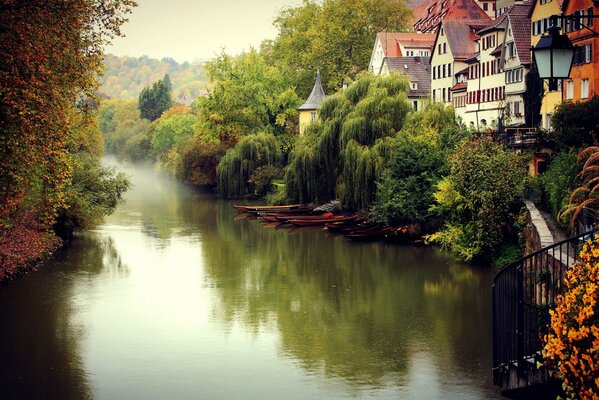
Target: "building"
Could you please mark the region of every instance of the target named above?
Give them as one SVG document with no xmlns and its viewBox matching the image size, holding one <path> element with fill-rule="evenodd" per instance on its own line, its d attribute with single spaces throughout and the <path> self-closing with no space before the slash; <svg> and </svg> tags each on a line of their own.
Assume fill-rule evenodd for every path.
<svg viewBox="0 0 599 400">
<path fill-rule="evenodd" d="M 550 17 L 553 15 L 561 15 L 562 11 L 562 0 L 534 0 L 528 16 L 531 24 L 531 46 L 536 46 L 541 37 L 551 25 Z M 547 83 L 544 84 L 545 92 L 542 100 L 541 111 L 541 127 L 547 129 L 551 129 L 551 116 L 556 106 L 560 104 L 562 100 L 561 87 L 561 82 L 558 91 L 549 92 Z"/>
<path fill-rule="evenodd" d="M 308 98 L 303 105 L 298 108 L 299 114 L 299 125 L 300 135 L 304 134 L 307 127 L 316 121 L 318 118 L 317 112 L 326 97 L 326 95 L 321 83 L 321 77 L 318 69 L 316 76 L 316 80 L 313 88 Z"/>
<path fill-rule="evenodd" d="M 383 64 L 379 75 L 387 75 L 393 72 L 397 72 L 406 75 L 410 83 L 410 90 L 408 93 L 408 99 L 416 111 L 422 109 L 422 102 L 429 99 L 431 82 L 430 77 L 430 57 L 388 57 L 383 60 Z"/>
<path fill-rule="evenodd" d="M 570 79 L 564 81 L 562 89 L 562 99 L 565 101 L 585 101 L 598 94 L 599 88 L 599 48 L 599 35 L 591 30 L 582 26 L 583 24 L 596 31 L 597 30 L 593 23 L 593 19 L 588 17 L 599 15 L 599 2 L 588 0 L 564 0 L 562 7 L 564 16 L 574 16 L 580 18 L 579 20 L 566 20 L 562 29 L 576 48 L 573 64 L 570 75 Z"/>
<path fill-rule="evenodd" d="M 381 69 L 385 58 L 394 57 L 430 57 L 432 47 L 434 40 L 434 35 L 426 34 L 409 33 L 387 32 L 379 32 L 376 37 L 368 69 L 376 75 L 381 74 Z"/>
<path fill-rule="evenodd" d="M 473 1 L 464 0 L 463 3 L 468 6 L 463 13 L 454 13 L 455 19 L 447 18 L 440 23 L 437 30 L 431 58 L 431 95 L 434 102 L 452 103 L 452 88 L 458 83 L 455 78 L 455 72 L 464 70 L 467 66 L 466 61 L 476 53 L 476 31 L 489 24 L 491 20 Z M 469 17 L 478 17 L 473 19 Z"/>
<path fill-rule="evenodd" d="M 503 70 L 501 66 L 501 58 L 507 22 L 507 14 L 503 14 L 496 20 L 476 32 L 475 46 L 477 50 L 472 56 L 465 61 L 468 67 L 468 77 L 466 95 L 466 106 L 460 109 L 459 115 L 464 123 L 468 126 L 479 131 L 496 127 L 500 118 L 502 118 L 505 105 L 505 83 Z"/>
<path fill-rule="evenodd" d="M 505 107 L 504 122 L 506 126 L 524 126 L 526 110 L 525 111 L 524 95 L 526 91 L 526 77 L 530 71 L 531 59 L 530 43 L 531 41 L 530 20 L 528 16 L 531 6 L 531 2 L 519 2 L 509 8 L 505 18 L 507 22 L 505 36 L 503 44 L 501 69 L 502 67 L 505 77 Z"/>
</svg>

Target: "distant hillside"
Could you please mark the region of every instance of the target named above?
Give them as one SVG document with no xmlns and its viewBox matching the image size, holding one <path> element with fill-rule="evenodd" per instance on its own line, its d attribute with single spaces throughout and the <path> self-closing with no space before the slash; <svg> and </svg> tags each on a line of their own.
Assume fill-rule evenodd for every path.
<svg viewBox="0 0 599 400">
<path fill-rule="evenodd" d="M 136 99 L 143 88 L 162 78 L 168 73 L 173 86 L 173 95 L 176 102 L 188 105 L 200 95 L 205 93 L 206 80 L 201 63 L 186 63 L 180 64 L 169 58 L 159 60 L 143 56 L 138 58 L 134 57 L 119 57 L 111 54 L 107 54 L 104 61 L 105 67 L 105 73 L 101 80 L 100 92 L 112 98 L 131 99 Z"/>
</svg>

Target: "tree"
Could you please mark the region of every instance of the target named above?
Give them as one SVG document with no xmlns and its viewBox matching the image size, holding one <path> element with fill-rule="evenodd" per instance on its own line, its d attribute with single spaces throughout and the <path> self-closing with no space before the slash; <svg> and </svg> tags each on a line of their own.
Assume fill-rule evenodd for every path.
<svg viewBox="0 0 599 400">
<path fill-rule="evenodd" d="M 535 61 L 533 62 L 530 70 L 526 77 L 526 90 L 523 96 L 525 113 L 525 123 L 527 127 L 538 127 L 541 121 L 541 112 L 542 100 L 544 93 L 543 80 L 540 79 Z"/>
<path fill-rule="evenodd" d="M 238 198 L 250 195 L 254 195 L 255 189 L 255 184 L 251 180 L 252 176 L 257 169 L 264 166 L 279 166 L 282 159 L 282 155 L 274 135 L 265 133 L 260 133 L 256 135 L 251 135 L 243 137 L 235 147 L 227 151 L 220 161 L 217 171 L 218 189 L 221 195 L 227 198 Z"/>
<path fill-rule="evenodd" d="M 599 143 L 599 120 L 597 116 L 599 113 L 599 96 L 594 96 L 590 101 L 573 103 L 569 102 L 564 102 L 558 105 L 551 117 L 552 123 L 553 131 L 548 133 L 549 139 L 553 142 L 555 147 L 559 149 L 566 147 L 579 149 L 583 147 L 594 146 Z"/>
<path fill-rule="evenodd" d="M 138 104 L 142 119 L 143 118 L 153 121 L 159 118 L 163 112 L 173 106 L 172 93 L 172 87 L 168 73 L 166 74 L 163 79 L 153 83 L 152 87 L 145 87 L 139 95 Z"/>
<path fill-rule="evenodd" d="M 191 139 L 194 133 L 197 122 L 197 118 L 192 112 L 191 107 L 185 106 L 178 106 L 165 111 L 159 119 L 155 121 L 153 125 L 151 141 L 152 151 L 160 165 L 164 169 L 175 175 L 178 168 L 183 147 L 187 140 Z"/>
<path fill-rule="evenodd" d="M 320 123 L 308 127 L 307 131 L 290 155 L 290 162 L 285 175 L 287 195 L 292 201 L 307 202 L 323 202 L 336 198 L 340 199 L 344 207 L 351 209 L 366 209 L 370 207 L 376 192 L 376 182 L 380 177 L 388 155 L 392 138 L 401 130 L 405 119 L 411 108 L 405 95 L 409 89 L 407 80 L 396 73 L 386 77 L 375 77 L 367 73 L 358 76 L 357 80 L 344 91 L 330 97 L 324 101 L 319 111 Z"/>
<path fill-rule="evenodd" d="M 290 77 L 275 67 L 269 66 L 263 57 L 253 49 L 236 57 L 232 57 L 224 53 L 204 65 L 210 81 L 208 96 L 199 98 L 195 104 L 201 123 L 202 134 L 212 140 L 217 139 L 225 143 L 234 144 L 243 136 L 263 132 L 268 132 L 279 135 L 289 132 L 295 126 L 293 122 L 297 117 L 297 109 L 301 103 L 295 92 Z"/>
<path fill-rule="evenodd" d="M 354 78 L 358 72 L 367 69 L 375 36 L 379 31 L 403 31 L 408 27 L 410 12 L 402 0 L 326 0 L 319 2 L 312 0 L 304 0 L 302 5 L 283 9 L 274 22 L 279 31 L 277 38 L 272 42 L 264 42 L 263 49 L 280 69 L 293 71 L 300 95 L 303 99 L 309 94 L 313 80 L 313 75 L 316 68 L 320 69 L 329 92 L 339 89 L 347 76 Z"/>
<path fill-rule="evenodd" d="M 93 97 L 97 87 L 96 78 L 102 70 L 103 45 L 120 33 L 119 26 L 126 21 L 126 15 L 136 3 L 130 0 L 106 0 L 93 2 L 80 0 L 49 0 L 44 2 L 4 1 L 0 7 L 0 53 L 2 60 L 0 64 L 0 178 L 0 230 L 10 226 L 18 213 L 34 206 L 48 225 L 53 220 L 56 209 L 64 202 L 64 186 L 71 174 L 71 164 L 66 146 L 65 133 L 69 131 L 67 112 L 82 94 Z"/>
</svg>

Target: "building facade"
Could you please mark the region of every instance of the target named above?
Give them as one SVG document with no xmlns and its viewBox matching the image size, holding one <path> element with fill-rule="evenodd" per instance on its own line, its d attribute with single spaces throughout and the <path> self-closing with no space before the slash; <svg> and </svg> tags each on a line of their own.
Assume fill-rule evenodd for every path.
<svg viewBox="0 0 599 400">
<path fill-rule="evenodd" d="M 324 100 L 327 96 L 322 86 L 320 72 L 317 71 L 315 83 L 313 88 L 307 100 L 298 108 L 299 114 L 299 131 L 300 135 L 304 134 L 308 126 L 314 123 L 318 120 L 318 110 Z"/>
</svg>

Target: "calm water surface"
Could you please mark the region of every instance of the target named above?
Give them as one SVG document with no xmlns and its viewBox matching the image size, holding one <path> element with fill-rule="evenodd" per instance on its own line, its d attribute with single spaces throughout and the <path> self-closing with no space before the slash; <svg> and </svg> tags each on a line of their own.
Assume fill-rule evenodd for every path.
<svg viewBox="0 0 599 400">
<path fill-rule="evenodd" d="M 193 190 L 145 169 L 128 167 L 135 186 L 127 195 L 127 202 L 95 230 L 82 235 L 43 268 L 11 284 L 0 286 L 0 399 L 360 399 L 500 399 L 491 383 L 491 334 L 490 273 L 487 269 L 464 265 L 431 248 L 412 248 L 378 243 L 357 244 L 319 230 L 269 229 L 256 220 L 235 220 L 236 213 L 229 203 Z"/>
</svg>

